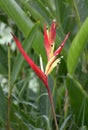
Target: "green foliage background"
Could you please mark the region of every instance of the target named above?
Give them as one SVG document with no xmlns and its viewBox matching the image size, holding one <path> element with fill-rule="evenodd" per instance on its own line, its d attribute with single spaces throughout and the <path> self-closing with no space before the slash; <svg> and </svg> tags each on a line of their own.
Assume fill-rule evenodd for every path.
<svg viewBox="0 0 88 130">
<path fill-rule="evenodd" d="M 58 123 L 60 127 L 60 130 L 88 130 L 88 43 L 88 0 L 0 0 L 0 22 L 6 23 L 6 27 L 10 27 L 15 35 L 19 38 L 22 43 L 25 50 L 35 62 L 38 66 L 40 65 L 39 60 L 39 54 L 42 57 L 44 66 L 46 65 L 47 61 L 44 47 L 43 34 L 43 27 L 45 22 L 50 26 L 53 19 L 56 19 L 58 24 L 56 42 L 56 49 L 60 44 L 68 32 L 72 32 L 68 40 L 65 45 L 63 50 L 60 55 L 64 56 L 60 65 L 53 71 L 49 77 L 49 84 L 51 88 L 52 94 L 54 100 L 57 117 Z M 54 125 L 47 93 L 42 83 L 32 71 L 21 55 L 17 50 L 14 51 L 10 50 L 10 56 L 8 55 L 9 47 L 5 44 L 0 46 L 0 75 L 8 81 L 2 86 L 2 78 L 0 81 L 0 129 L 5 130 L 6 128 L 7 116 L 7 111 L 8 107 L 7 103 L 8 97 L 8 83 L 10 82 L 11 94 L 12 98 L 10 123 L 13 130 L 55 130 Z M 10 59 L 10 74 L 8 68 L 8 62 Z M 34 85 L 36 84 L 38 90 L 34 91 Z M 32 90 L 29 84 L 32 80 Z M 8 80 L 10 75 L 11 81 Z"/>
</svg>

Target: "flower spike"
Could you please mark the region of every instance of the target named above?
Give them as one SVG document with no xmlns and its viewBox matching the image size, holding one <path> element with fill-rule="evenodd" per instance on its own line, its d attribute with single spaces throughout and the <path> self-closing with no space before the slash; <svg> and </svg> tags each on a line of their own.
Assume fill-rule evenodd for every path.
<svg viewBox="0 0 88 130">
<path fill-rule="evenodd" d="M 28 63 L 36 74 L 43 82 L 44 83 L 48 93 L 50 101 L 52 111 L 55 123 L 56 129 L 57 130 L 58 130 L 58 126 L 57 122 L 56 117 L 54 106 L 52 97 L 49 85 L 48 84 L 47 75 L 46 77 L 45 73 L 44 73 L 39 69 L 41 68 L 37 68 L 39 67 L 34 63 L 30 57 L 28 57 L 28 56 L 22 47 L 21 43 L 20 42 L 16 37 L 16 36 L 13 35 L 15 34 L 12 34 L 13 38 L 16 43 L 17 46 L 19 50 L 23 56 L 24 58 Z"/>
<path fill-rule="evenodd" d="M 46 27 L 46 23 L 44 26 L 44 44 L 47 55 L 47 57 L 48 61 L 45 69 L 45 73 L 37 66 L 27 54 L 22 47 L 21 43 L 20 42 L 16 37 L 16 35 L 15 37 L 13 33 L 12 35 L 14 40 L 15 41 L 18 48 L 21 53 L 26 61 L 27 61 L 30 66 L 36 74 L 43 82 L 44 83 L 48 93 L 50 101 L 51 106 L 54 119 L 56 128 L 56 130 L 58 130 L 58 127 L 55 113 L 54 106 L 51 93 L 48 83 L 48 79 L 47 78 L 51 71 L 56 67 L 58 63 L 60 63 L 62 57 L 60 58 L 56 57 L 59 55 L 63 48 L 70 34 L 71 33 L 68 33 L 61 44 L 55 52 L 54 53 L 54 49 L 56 34 L 56 27 L 57 25 L 56 20 L 53 20 L 51 25 L 50 30 Z"/>
</svg>

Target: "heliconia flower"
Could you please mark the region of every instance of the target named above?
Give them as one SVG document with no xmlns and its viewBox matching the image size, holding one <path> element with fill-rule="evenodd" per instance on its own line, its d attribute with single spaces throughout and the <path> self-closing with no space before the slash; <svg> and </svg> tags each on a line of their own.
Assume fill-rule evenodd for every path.
<svg viewBox="0 0 88 130">
<path fill-rule="evenodd" d="M 30 66 L 36 74 L 43 82 L 44 83 L 48 93 L 50 101 L 52 111 L 55 123 L 56 129 L 57 130 L 58 130 L 58 127 L 56 117 L 54 106 L 52 97 L 49 85 L 48 84 L 47 76 L 45 74 L 32 60 L 27 54 L 22 47 L 21 43 L 20 42 L 13 33 L 12 35 L 14 40 L 15 41 L 18 48 L 21 53 L 26 61 L 27 61 Z"/>
<path fill-rule="evenodd" d="M 14 41 L 15 41 L 18 48 L 24 58 L 28 63 L 33 70 L 36 74 L 43 82 L 44 83 L 48 93 L 50 101 L 52 111 L 56 127 L 56 130 L 58 130 L 58 127 L 55 113 L 53 101 L 50 89 L 48 84 L 48 80 L 47 78 L 51 71 L 56 67 L 58 63 L 60 63 L 62 56 L 61 58 L 57 58 L 58 54 L 59 55 L 63 48 L 65 43 L 68 38 L 70 33 L 68 33 L 61 44 L 55 52 L 54 53 L 54 49 L 56 34 L 56 26 L 57 24 L 55 20 L 54 19 L 50 28 L 50 32 L 49 30 L 46 26 L 46 23 L 44 26 L 44 43 L 47 55 L 48 62 L 47 63 L 46 68 L 44 73 L 33 61 L 27 54 L 22 47 L 22 45 L 19 40 L 18 40 L 14 34 L 12 34 Z"/>
<path fill-rule="evenodd" d="M 50 32 L 49 30 L 46 26 L 46 23 L 44 26 L 44 42 L 45 48 L 47 55 L 48 61 L 45 69 L 45 73 L 38 67 L 26 53 L 22 47 L 22 46 L 19 40 L 12 34 L 13 37 L 15 42 L 16 42 L 17 45 L 21 53 L 25 59 L 31 67 L 33 70 L 37 75 L 44 83 L 45 84 L 47 84 L 47 77 L 50 73 L 57 65 L 59 63 L 60 63 L 62 56 L 61 58 L 57 58 L 57 57 L 60 53 L 63 48 L 65 43 L 68 38 L 70 33 L 68 33 L 61 44 L 55 52 L 54 53 L 54 49 L 56 34 L 56 24 L 57 26 L 56 20 L 53 20 L 52 24 L 50 28 Z"/>
<path fill-rule="evenodd" d="M 57 57 L 60 53 L 64 46 L 64 45 L 70 34 L 71 33 L 68 33 L 61 44 L 55 52 L 54 53 L 54 49 L 56 34 L 56 26 L 57 24 L 55 20 L 53 20 L 50 30 L 50 32 L 47 26 L 45 24 L 44 29 L 44 42 L 45 48 L 47 55 L 48 61 L 46 66 L 45 73 L 47 75 L 56 67 L 59 62 L 60 64 L 61 58 L 57 58 Z"/>
</svg>

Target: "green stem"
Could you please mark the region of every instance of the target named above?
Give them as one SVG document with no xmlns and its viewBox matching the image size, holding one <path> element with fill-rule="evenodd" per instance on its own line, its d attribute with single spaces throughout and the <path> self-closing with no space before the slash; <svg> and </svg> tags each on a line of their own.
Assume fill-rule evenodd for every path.
<svg viewBox="0 0 88 130">
<path fill-rule="evenodd" d="M 54 78 L 53 82 L 54 80 L 54 86 L 52 92 L 52 99 L 53 99 L 55 94 L 56 88 L 56 78 Z M 51 119 L 51 109 L 49 112 L 49 119 Z M 56 70 L 55 77 L 57 77 L 57 72 Z M 58 69 L 58 68 L 57 67 L 57 69 Z"/>
<path fill-rule="evenodd" d="M 78 24 L 79 30 L 81 26 L 80 18 L 77 6 L 75 0 L 71 1 L 73 2 L 73 5 L 76 16 L 76 19 Z"/>
<path fill-rule="evenodd" d="M 55 94 L 56 88 L 56 78 L 52 78 L 54 79 L 54 85 L 52 93 L 52 94 L 53 99 Z"/>
<path fill-rule="evenodd" d="M 68 92 L 67 88 L 65 94 L 65 98 L 64 111 L 64 121 L 67 117 L 68 113 Z M 66 130 L 66 126 L 65 124 L 64 130 Z"/>
<path fill-rule="evenodd" d="M 54 84 L 52 92 L 52 97 L 54 100 L 54 96 L 56 89 L 56 77 L 54 80 Z M 51 110 L 50 108 L 49 115 L 49 119 L 51 119 Z"/>
<path fill-rule="evenodd" d="M 8 42 L 8 113 L 7 126 L 7 130 L 10 130 L 10 120 L 11 106 L 11 79 L 10 75 L 11 71 L 10 60 L 10 46 Z"/>
<path fill-rule="evenodd" d="M 64 119 L 66 119 L 68 111 L 68 90 L 66 88 L 65 97 L 65 102 L 64 107 L 64 111 L 65 115 L 64 113 Z"/>
<path fill-rule="evenodd" d="M 52 111 L 53 115 L 53 116 L 55 123 L 56 130 L 59 130 L 56 117 L 54 106 L 54 105 L 51 93 L 49 86 L 47 84 L 47 89 L 50 101 Z"/>
</svg>

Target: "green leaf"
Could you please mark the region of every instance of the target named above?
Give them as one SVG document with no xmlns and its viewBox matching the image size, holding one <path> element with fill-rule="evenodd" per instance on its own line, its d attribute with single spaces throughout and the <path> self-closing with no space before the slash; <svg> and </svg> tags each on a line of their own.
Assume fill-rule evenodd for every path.
<svg viewBox="0 0 88 130">
<path fill-rule="evenodd" d="M 37 20 L 40 20 L 41 22 L 40 24 L 42 25 L 44 23 L 44 18 L 36 10 L 34 10 L 34 8 L 30 4 L 28 4 L 28 1 L 20 0 L 21 3 L 24 8 L 24 9 L 28 16 L 28 12 L 30 12 L 31 17 L 33 17 L 33 21 L 37 21 Z M 41 24 L 41 23 L 43 23 Z M 42 27 L 42 26 L 41 27 Z"/>
<path fill-rule="evenodd" d="M 74 12 L 76 21 L 77 21 L 78 27 L 79 29 L 81 27 L 81 23 L 80 16 L 78 10 L 78 8 L 76 0 L 71 0 L 73 1 L 69 1 L 69 3 L 72 8 L 73 12 Z M 80 4 L 81 4 L 81 3 L 80 2 Z M 80 7 L 81 7 L 81 6 L 80 5 Z"/>
<path fill-rule="evenodd" d="M 3 50 L 4 46 L 0 45 L 0 74 L 5 74 L 6 76 L 7 72 L 7 53 L 4 49 Z"/>
<path fill-rule="evenodd" d="M 47 58 L 44 45 L 44 39 L 42 33 L 38 31 L 38 32 L 35 39 L 33 46 L 33 47 L 35 51 L 35 53 L 36 51 L 38 55 L 41 55 L 43 61 L 43 65 L 47 60 Z"/>
<path fill-rule="evenodd" d="M 4 65 L 0 63 L 0 74 L 7 74 L 7 70 Z"/>
<path fill-rule="evenodd" d="M 77 65 L 78 61 L 79 58 L 88 40 L 88 17 L 83 24 L 81 28 L 75 37 L 72 43 L 68 53 L 67 64 L 68 72 L 71 74 L 73 74 Z"/>
<path fill-rule="evenodd" d="M 29 32 L 31 25 L 32 27 L 32 22 L 30 20 L 26 15 L 24 12 L 16 2 L 15 0 L 0 0 L 0 7 L 11 17 L 20 29 L 24 34 L 24 35 L 28 36 L 27 35 Z"/>
<path fill-rule="evenodd" d="M 39 14 L 40 12 L 41 16 L 43 16 L 45 18 L 48 23 L 50 23 L 51 19 L 53 18 L 51 13 L 47 10 L 44 4 L 45 3 L 39 0 L 31 0 L 33 1 L 29 1 L 29 3 L 32 7 L 38 11 Z"/>
<path fill-rule="evenodd" d="M 79 82 L 71 76 L 69 75 L 68 74 L 67 81 L 67 85 L 68 93 L 70 100 L 70 101 L 73 111 L 74 112 L 77 123 L 84 125 L 84 124 L 87 125 L 88 125 L 88 97 L 87 93 L 83 90 L 83 88 Z"/>
<path fill-rule="evenodd" d="M 38 104 L 38 108 L 41 113 L 48 116 L 49 112 L 49 106 L 50 106 L 48 94 L 46 89 L 42 82 L 40 80 L 39 84 L 40 82 L 39 86 L 40 85 L 39 91 Z M 42 105 L 42 103 L 43 103 L 43 104 Z"/>
<path fill-rule="evenodd" d="M 71 117 L 71 115 L 69 115 L 62 124 L 60 128 L 60 130 L 64 130 L 65 127 Z"/>
<path fill-rule="evenodd" d="M 56 12 L 56 16 L 59 23 L 60 23 L 60 25 L 63 20 L 63 18 L 67 17 L 66 16 L 65 13 L 67 12 L 65 11 L 64 12 L 63 11 L 63 9 L 64 11 L 66 7 L 65 6 L 65 2 L 64 2 L 61 0 L 55 0 Z M 62 16 L 62 12 L 63 12 L 63 14 Z M 66 17 L 64 17 L 64 16 L 65 16 Z"/>
<path fill-rule="evenodd" d="M 28 130 L 28 129 L 33 130 L 37 130 L 37 129 L 36 127 L 35 129 L 34 123 L 32 126 L 31 121 L 30 119 L 29 121 L 30 113 L 29 114 L 25 114 L 25 112 L 21 110 L 20 111 L 15 113 L 15 115 L 17 118 L 17 120 L 18 118 L 21 124 L 20 128 L 24 128 L 23 127 Z M 38 130 L 42 130 L 40 129 L 38 129 Z"/>
<path fill-rule="evenodd" d="M 19 53 L 15 62 L 14 63 L 11 75 L 11 81 L 13 85 L 16 80 L 18 76 L 18 74 L 19 74 L 23 64 L 24 60 L 24 59 L 20 53 Z M 36 32 L 36 30 L 38 26 L 39 22 L 37 22 L 33 27 L 25 40 L 23 44 L 23 47 L 26 52 L 27 53 L 30 49 L 32 45 Z"/>
</svg>

